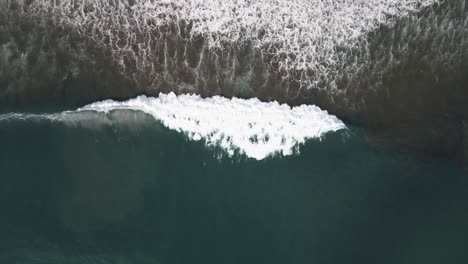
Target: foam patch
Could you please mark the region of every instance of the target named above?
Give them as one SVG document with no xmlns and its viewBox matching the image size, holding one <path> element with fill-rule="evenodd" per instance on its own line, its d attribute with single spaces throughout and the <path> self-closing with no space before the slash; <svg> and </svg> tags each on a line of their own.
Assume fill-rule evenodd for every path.
<svg viewBox="0 0 468 264">
<path fill-rule="evenodd" d="M 162 94 L 157 98 L 142 96 L 123 102 L 108 100 L 91 104 L 77 110 L 77 112 L 95 111 L 108 113 L 109 111 L 122 109 L 142 111 L 152 116 L 170 129 L 187 134 L 189 139 L 197 141 L 202 140 L 209 146 L 219 146 L 230 156 L 234 155 L 236 150 L 254 159 L 260 160 L 274 154 L 291 155 L 302 144 L 308 139 L 319 138 L 328 132 L 346 128 L 344 123 L 334 116 L 314 105 L 305 105 L 293 107 L 275 102 L 266 103 L 255 99 L 240 99 L 236 98 L 230 99 L 218 96 L 204 99 L 196 95 L 183 95 L 177 96 L 173 93 L 168 94 Z"/>
</svg>

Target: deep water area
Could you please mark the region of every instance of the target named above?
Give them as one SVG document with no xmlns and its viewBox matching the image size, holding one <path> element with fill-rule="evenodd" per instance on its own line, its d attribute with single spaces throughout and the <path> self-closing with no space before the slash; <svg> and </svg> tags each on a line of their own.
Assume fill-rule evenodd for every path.
<svg viewBox="0 0 468 264">
<path fill-rule="evenodd" d="M 468 181 L 466 169 L 448 159 L 420 160 L 391 147 L 370 147 L 362 130 L 354 127 L 329 133 L 319 139 L 309 139 L 300 148 L 300 152 L 290 156 L 274 155 L 262 160 L 256 160 L 240 154 L 229 157 L 219 148 L 205 146 L 203 141 L 190 141 L 185 134 L 168 129 L 149 115 L 136 111 L 118 110 L 107 113 L 88 116 L 85 123 L 79 118 L 67 123 L 36 117 L 21 118 L 3 115 L 0 119 L 0 263 L 308 263 L 465 263 L 468 259 L 466 249 L 468 233 L 467 221 Z"/>
</svg>

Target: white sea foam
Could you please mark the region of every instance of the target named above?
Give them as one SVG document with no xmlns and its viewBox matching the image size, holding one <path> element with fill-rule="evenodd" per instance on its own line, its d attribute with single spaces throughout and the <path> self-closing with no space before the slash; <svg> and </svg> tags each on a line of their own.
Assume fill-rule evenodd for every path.
<svg viewBox="0 0 468 264">
<path fill-rule="evenodd" d="M 225 150 L 231 157 L 237 150 L 251 158 L 261 160 L 273 154 L 291 155 L 297 147 L 308 139 L 319 138 L 329 131 L 334 131 L 346 128 L 342 121 L 313 105 L 304 105 L 292 108 L 288 105 L 275 102 L 265 103 L 255 99 L 246 100 L 237 98 L 229 99 L 218 96 L 204 99 L 196 95 L 179 95 L 171 94 L 162 94 L 157 98 L 142 96 L 123 102 L 108 100 L 91 104 L 77 110 L 79 112 L 93 111 L 102 112 L 107 112 L 120 109 L 139 110 L 151 115 L 165 126 L 176 131 L 184 133 L 192 140 L 198 141 L 203 139 L 208 146 L 218 146 Z"/>
<path fill-rule="evenodd" d="M 113 124 L 115 118 L 119 118 L 122 114 L 110 116 L 108 114 L 117 110 L 141 111 L 155 118 L 168 128 L 185 134 L 191 140 L 197 141 L 202 140 L 209 146 L 221 147 L 231 157 L 237 151 L 251 158 L 261 160 L 273 154 L 291 155 L 308 139 L 319 139 L 328 132 L 335 131 L 346 128 L 343 122 L 314 105 L 303 105 L 295 107 L 275 102 L 264 103 L 256 99 L 225 98 L 218 96 L 203 98 L 197 95 L 183 95 L 177 96 L 173 93 L 169 94 L 160 94 L 157 98 L 142 96 L 123 102 L 108 100 L 94 103 L 75 110 L 49 114 L 9 113 L 0 115 L 0 122 L 16 121 L 39 122 L 46 121 L 63 123 L 72 127 L 76 126 L 88 129 L 96 129 Z M 122 122 L 127 122 L 125 117 Z"/>
<path fill-rule="evenodd" d="M 417 12 L 423 8 L 443 1 L 441 0 L 256 0 L 141 0 L 126 1 L 64 0 L 62 1 L 34 1 L 26 8 L 34 15 L 55 17 L 53 21 L 62 27 L 74 29 L 81 35 L 107 47 L 121 68 L 125 69 L 125 59 L 131 57 L 139 71 L 145 71 L 146 78 L 157 80 L 164 79 L 165 75 L 157 75 L 154 66 L 160 64 L 158 60 L 163 49 L 154 49 L 161 40 L 153 33 L 162 31 L 172 22 L 190 22 L 189 37 L 193 38 L 202 35 L 206 40 L 203 47 L 214 52 L 228 48 L 226 43 L 235 44 L 250 43 L 277 63 L 280 71 L 287 73 L 288 77 L 297 79 L 303 88 L 331 89 L 335 92 L 339 92 L 333 82 L 339 73 L 354 74 L 361 68 L 359 63 L 347 63 L 348 59 L 359 55 L 342 51 L 355 49 L 365 53 L 354 61 L 368 60 L 367 42 L 360 38 L 384 25 L 390 25 L 400 18 Z M 295 70 L 308 70 L 299 76 L 295 76 Z M 183 30 L 177 25 L 177 32 Z M 139 47 L 136 53 L 132 47 Z M 331 85 L 324 86 L 324 82 Z"/>
</svg>

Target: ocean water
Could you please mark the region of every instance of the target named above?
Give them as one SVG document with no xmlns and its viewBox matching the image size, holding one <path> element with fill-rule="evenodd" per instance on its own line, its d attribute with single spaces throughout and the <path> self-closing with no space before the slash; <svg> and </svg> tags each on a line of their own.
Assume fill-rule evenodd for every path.
<svg viewBox="0 0 468 264">
<path fill-rule="evenodd" d="M 443 158 L 420 159 L 389 146 L 371 144 L 363 130 L 352 126 L 343 127 L 341 121 L 313 107 L 301 113 L 317 114 L 316 126 L 321 126 L 321 133 L 291 137 L 296 144 L 285 152 L 280 146 L 268 155 L 259 157 L 231 141 L 231 145 L 216 140 L 207 146 L 214 134 L 210 132 L 196 136 L 194 131 L 203 131 L 174 121 L 196 116 L 193 105 L 179 97 L 179 101 L 156 99 L 139 105 L 109 101 L 93 104 L 74 111 L 34 111 L 29 109 L 27 113 L 3 112 L 0 117 L 0 263 L 35 263 L 40 264 L 87 263 L 369 263 L 466 263 L 468 259 L 468 208 L 468 184 L 467 171 L 457 163 Z M 301 115 L 292 108 L 240 101 L 236 103 L 268 118 L 268 109 L 274 109 L 280 118 L 270 120 L 271 128 L 294 117 L 299 132 L 302 128 Z M 213 110 L 213 101 L 194 98 L 209 112 L 227 122 L 218 124 L 229 134 L 228 122 L 243 125 L 242 111 L 234 121 L 220 112 L 230 107 L 229 103 L 218 98 L 224 105 Z M 165 103 L 173 119 L 155 118 L 156 109 Z M 204 120 L 194 122 L 202 127 Z"/>
<path fill-rule="evenodd" d="M 0 0 L 0 264 L 150 264 L 223 263 L 411 264 L 468 263 L 468 184 L 466 162 L 468 146 L 468 60 L 468 0 L 235 0 L 146 0 L 78 1 Z M 454 159 L 465 160 L 465 167 Z"/>
</svg>

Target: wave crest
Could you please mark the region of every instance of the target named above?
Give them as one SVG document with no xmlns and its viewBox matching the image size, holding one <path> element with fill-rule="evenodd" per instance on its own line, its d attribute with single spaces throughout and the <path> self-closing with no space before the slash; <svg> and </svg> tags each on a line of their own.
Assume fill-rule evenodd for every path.
<svg viewBox="0 0 468 264">
<path fill-rule="evenodd" d="M 79 112 L 88 111 L 107 112 L 115 110 L 138 110 L 151 115 L 165 126 L 173 130 L 184 133 L 192 140 L 197 141 L 203 139 L 207 146 L 218 146 L 225 150 L 230 157 L 238 150 L 249 157 L 260 160 L 276 153 L 284 155 L 291 155 L 298 146 L 311 138 L 319 138 L 328 132 L 346 128 L 342 121 L 313 105 L 304 105 L 293 107 L 275 102 L 267 103 L 260 102 L 257 98 L 247 100 L 235 98 L 229 99 L 218 96 L 204 99 L 196 95 L 185 95 L 177 96 L 173 93 L 169 94 L 162 94 L 157 98 L 142 96 L 123 102 L 108 100 L 91 104 L 77 110 Z"/>
</svg>

